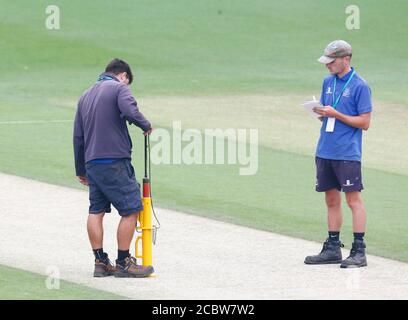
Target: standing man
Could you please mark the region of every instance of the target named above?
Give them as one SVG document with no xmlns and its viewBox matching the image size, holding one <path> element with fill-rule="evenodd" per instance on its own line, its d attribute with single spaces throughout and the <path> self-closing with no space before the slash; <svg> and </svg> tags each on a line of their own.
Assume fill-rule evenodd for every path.
<svg viewBox="0 0 408 320">
<path fill-rule="evenodd" d="M 139 112 L 137 104 L 128 86 L 133 82 L 133 76 L 129 66 L 124 60 L 114 59 L 107 66 L 94 85 L 83 94 L 79 100 L 75 118 L 73 138 L 76 174 L 80 183 L 89 186 L 89 197 L 90 203 L 87 227 L 89 239 L 95 256 L 95 264 L 94 277 L 103 277 L 113 275 L 117 277 L 147 277 L 154 271 L 152 266 L 137 266 L 136 259 L 129 254 L 129 250 L 137 222 L 138 214 L 143 208 L 141 200 L 140 190 L 131 161 L 132 142 L 127 128 L 126 121 L 134 124 L 143 130 L 145 135 L 151 134 L 152 128 L 150 122 Z M 111 212 L 111 203 L 118 211 L 121 218 L 117 231 L 118 254 L 114 268 L 107 255 L 103 250 L 103 218 L 106 212 Z"/>
<path fill-rule="evenodd" d="M 328 237 L 319 255 L 305 257 L 305 264 L 329 264 L 340 263 L 342 268 L 367 266 L 364 238 L 366 225 L 366 212 L 361 193 L 363 189 L 361 169 L 362 143 L 362 130 L 369 129 L 372 108 L 371 97 L 371 91 L 365 80 L 360 77 L 350 65 L 352 54 L 352 47 L 346 41 L 338 40 L 330 43 L 324 51 L 324 55 L 317 60 L 325 64 L 331 75 L 324 79 L 320 102 L 324 106 L 313 110 L 321 116 L 322 124 L 319 142 L 317 146 L 316 157 L 317 176 L 316 191 L 324 192 L 328 215 Z M 342 261 L 341 242 L 339 238 L 342 222 L 341 190 L 345 193 L 348 206 L 352 210 L 354 239 L 349 257 Z"/>
</svg>

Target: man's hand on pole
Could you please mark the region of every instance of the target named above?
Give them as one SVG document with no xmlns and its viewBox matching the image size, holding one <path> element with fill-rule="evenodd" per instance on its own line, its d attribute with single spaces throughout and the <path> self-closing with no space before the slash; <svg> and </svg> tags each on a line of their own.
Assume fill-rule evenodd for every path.
<svg viewBox="0 0 408 320">
<path fill-rule="evenodd" d="M 151 134 L 153 130 L 152 126 L 149 130 L 144 132 L 145 137 L 146 136 Z"/>
</svg>

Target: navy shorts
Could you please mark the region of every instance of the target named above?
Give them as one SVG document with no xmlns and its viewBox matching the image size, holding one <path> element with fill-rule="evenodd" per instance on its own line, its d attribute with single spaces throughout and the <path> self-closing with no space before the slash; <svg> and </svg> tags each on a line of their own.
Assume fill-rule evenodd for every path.
<svg viewBox="0 0 408 320">
<path fill-rule="evenodd" d="M 90 202 L 89 213 L 94 214 L 105 212 L 111 212 L 111 204 L 116 208 L 121 216 L 129 215 L 141 211 L 143 207 L 141 199 L 140 187 L 136 179 L 134 169 L 131 163 L 130 159 L 120 159 L 112 163 L 105 164 L 99 163 L 86 163 L 86 172 L 89 185 L 89 198 Z"/>
<path fill-rule="evenodd" d="M 315 161 L 316 163 L 317 174 L 316 191 L 320 192 L 324 192 L 332 189 L 336 189 L 340 191 L 347 192 L 359 191 L 363 190 L 361 166 L 361 162 L 357 161 L 341 160 L 332 160 L 316 157 Z"/>
</svg>

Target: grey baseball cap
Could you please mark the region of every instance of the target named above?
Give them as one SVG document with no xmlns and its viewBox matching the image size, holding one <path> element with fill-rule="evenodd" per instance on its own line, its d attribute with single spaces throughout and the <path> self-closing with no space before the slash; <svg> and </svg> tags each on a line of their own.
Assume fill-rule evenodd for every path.
<svg viewBox="0 0 408 320">
<path fill-rule="evenodd" d="M 326 64 L 333 62 L 337 57 L 340 57 L 351 56 L 352 52 L 352 48 L 350 44 L 343 40 L 336 40 L 328 44 L 324 51 L 324 54 L 317 60 L 321 63 Z"/>
</svg>

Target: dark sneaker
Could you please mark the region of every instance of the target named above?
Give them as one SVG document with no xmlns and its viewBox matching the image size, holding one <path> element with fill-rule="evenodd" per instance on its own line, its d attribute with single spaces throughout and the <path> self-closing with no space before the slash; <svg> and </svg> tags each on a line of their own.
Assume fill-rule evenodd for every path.
<svg viewBox="0 0 408 320">
<path fill-rule="evenodd" d="M 137 265 L 137 263 L 136 258 L 130 256 L 121 261 L 116 260 L 116 269 L 114 275 L 115 277 L 128 278 L 140 278 L 147 277 L 153 273 L 155 269 L 151 266 L 143 266 Z"/>
<path fill-rule="evenodd" d="M 357 268 L 367 266 L 367 261 L 365 253 L 365 250 L 366 246 L 364 242 L 360 240 L 355 240 L 355 241 L 352 245 L 352 249 L 351 249 L 349 257 L 348 257 L 343 261 L 342 262 L 340 266 L 342 268 Z"/>
<path fill-rule="evenodd" d="M 107 254 L 105 254 L 105 256 L 101 259 L 95 259 L 94 277 L 105 277 L 110 276 L 114 274 L 115 269 L 113 265 L 109 259 Z"/>
<path fill-rule="evenodd" d="M 307 264 L 334 264 L 341 263 L 342 261 L 342 256 L 341 247 L 345 247 L 344 246 L 340 241 L 332 241 L 328 239 L 324 242 L 321 252 L 317 255 L 313 256 L 307 256 L 305 259 L 304 263 Z"/>
</svg>

